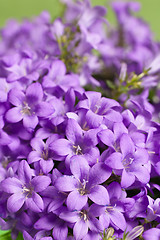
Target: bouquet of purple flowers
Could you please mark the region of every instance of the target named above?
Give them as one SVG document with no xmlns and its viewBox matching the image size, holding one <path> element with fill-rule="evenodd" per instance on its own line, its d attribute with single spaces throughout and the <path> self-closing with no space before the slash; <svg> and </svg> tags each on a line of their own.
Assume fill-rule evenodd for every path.
<svg viewBox="0 0 160 240">
<path fill-rule="evenodd" d="M 89 0 L 80 1 L 62 0 L 66 7 L 62 18 L 58 18 L 51 22 L 49 14 L 45 11 L 38 17 L 31 20 L 24 20 L 21 24 L 12 19 L 1 31 L 0 52 L 0 229 L 4 230 L 5 236 L 11 233 L 12 239 L 16 239 L 20 231 L 23 235 L 23 240 L 132 240 L 136 239 L 153 240 L 160 239 L 160 97 L 160 43 L 155 41 L 148 25 L 141 19 L 132 14 L 140 9 L 139 3 L 116 1 L 111 4 L 117 19 L 117 25 L 113 26 L 105 19 L 106 9 L 101 6 L 92 7 Z"/>
</svg>

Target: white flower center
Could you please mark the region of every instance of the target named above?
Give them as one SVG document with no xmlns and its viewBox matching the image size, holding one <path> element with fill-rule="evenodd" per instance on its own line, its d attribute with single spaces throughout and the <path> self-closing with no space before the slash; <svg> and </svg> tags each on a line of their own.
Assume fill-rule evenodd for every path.
<svg viewBox="0 0 160 240">
<path fill-rule="evenodd" d="M 21 112 L 23 114 L 27 115 L 31 115 L 31 108 L 28 104 L 27 102 L 23 102 L 23 106 Z"/>
</svg>

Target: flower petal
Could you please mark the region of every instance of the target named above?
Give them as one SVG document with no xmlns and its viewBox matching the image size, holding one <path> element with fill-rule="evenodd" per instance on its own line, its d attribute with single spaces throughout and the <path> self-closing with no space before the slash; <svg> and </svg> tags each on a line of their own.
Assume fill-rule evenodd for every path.
<svg viewBox="0 0 160 240">
<path fill-rule="evenodd" d="M 98 134 L 99 139 L 106 145 L 112 147 L 113 147 L 114 141 L 114 135 L 112 131 L 108 129 L 103 129 L 105 130 L 100 131 Z"/>
<path fill-rule="evenodd" d="M 89 166 L 85 158 L 81 156 L 73 156 L 71 159 L 70 163 L 70 167 L 72 174 L 76 177 L 74 178 L 81 180 L 79 181 L 83 181 L 83 179 L 87 179 L 90 167 Z"/>
<path fill-rule="evenodd" d="M 112 122 L 122 122 L 122 117 L 120 113 L 112 109 L 111 109 L 109 110 L 108 110 L 105 116 L 106 119 Z"/>
<path fill-rule="evenodd" d="M 104 164 L 102 163 L 98 163 L 96 164 L 90 169 L 89 174 L 89 184 L 93 186 L 94 185 L 100 184 L 106 181 L 110 176 L 112 172 L 111 168 L 110 168 Z"/>
<path fill-rule="evenodd" d="M 71 146 L 71 144 L 68 140 L 64 139 L 59 139 L 57 140 L 52 143 L 51 144 L 50 146 L 53 151 L 58 155 L 61 156 L 66 156 L 71 153 L 72 153 Z"/>
<path fill-rule="evenodd" d="M 62 240 L 67 239 L 68 231 L 68 226 L 67 228 L 66 224 L 62 223 L 62 224 L 57 226 L 53 229 L 53 233 L 51 234 L 53 234 L 53 238 L 55 239 Z"/>
<path fill-rule="evenodd" d="M 25 100 L 25 96 L 23 92 L 15 88 L 13 88 L 9 93 L 9 102 L 15 106 L 21 106 L 24 100 Z"/>
<path fill-rule="evenodd" d="M 3 190 L 8 193 L 17 193 L 22 191 L 22 185 L 21 181 L 14 177 L 10 177 L 6 179 L 5 179 L 1 184 Z"/>
<path fill-rule="evenodd" d="M 29 166 L 26 160 L 22 160 L 19 165 L 18 172 L 19 179 L 24 183 L 29 183 L 31 179 L 32 175 L 32 171 Z"/>
<path fill-rule="evenodd" d="M 152 228 L 148 230 L 146 230 L 143 234 L 143 236 L 145 240 L 152 240 L 150 239 L 155 240 L 156 240 L 160 239 L 160 229 L 156 228 Z"/>
<path fill-rule="evenodd" d="M 115 225 L 123 231 L 126 229 L 126 221 L 122 213 L 115 209 L 114 209 L 108 213 L 110 213 L 110 218 L 114 225 Z"/>
<path fill-rule="evenodd" d="M 81 210 L 86 204 L 88 199 L 87 195 L 80 195 L 80 193 L 76 190 L 72 191 L 68 196 L 66 202 L 67 206 L 69 210 Z"/>
<path fill-rule="evenodd" d="M 8 211 L 13 213 L 18 211 L 23 205 L 25 201 L 25 196 L 21 193 L 15 193 L 9 197 L 7 203 L 7 207 Z"/>
<path fill-rule="evenodd" d="M 124 188 L 126 188 L 130 186 L 134 183 L 135 179 L 135 176 L 131 173 L 126 172 L 125 168 L 122 173 L 121 183 L 121 187 Z"/>
<path fill-rule="evenodd" d="M 111 154 L 110 155 L 105 161 L 105 164 L 111 168 L 116 169 L 123 169 L 124 167 L 122 163 L 122 154 L 118 152 L 115 152 Z"/>
<path fill-rule="evenodd" d="M 55 111 L 53 107 L 50 103 L 46 102 L 42 102 L 36 105 L 36 115 L 39 117 L 47 117 L 53 113 L 55 112 L 53 111 Z"/>
<path fill-rule="evenodd" d="M 73 232 L 76 239 L 76 240 L 80 240 L 84 237 L 85 237 L 88 232 L 88 226 L 87 222 L 83 221 L 85 220 L 81 220 L 77 222 L 76 222 L 75 226 L 74 224 Z"/>
<path fill-rule="evenodd" d="M 62 211 L 64 212 L 60 213 L 59 217 L 65 221 L 69 222 L 70 223 L 74 223 L 78 221 L 79 219 L 79 215 L 77 211 Z"/>
<path fill-rule="evenodd" d="M 53 169 L 54 163 L 52 159 L 46 160 L 41 159 L 40 162 L 40 166 L 44 174 L 47 174 Z"/>
<path fill-rule="evenodd" d="M 50 214 L 43 216 L 34 224 L 34 228 L 37 229 L 46 230 L 50 230 L 54 227 L 56 218 L 56 215 L 55 215 L 51 213 Z"/>
<path fill-rule="evenodd" d="M 43 140 L 40 138 L 36 137 L 32 139 L 30 145 L 31 143 L 32 148 L 38 152 L 41 153 L 45 146 L 45 144 Z"/>
<path fill-rule="evenodd" d="M 33 131 L 37 125 L 38 123 L 38 117 L 35 115 L 24 115 L 23 120 L 23 124 L 25 128 L 29 131 Z"/>
<path fill-rule="evenodd" d="M 35 212 L 42 212 L 44 208 L 44 204 L 42 199 L 36 192 L 32 192 L 32 197 L 26 199 L 26 203 L 25 201 L 27 207 L 32 211 Z"/>
<path fill-rule="evenodd" d="M 139 165 L 140 166 L 136 166 L 132 169 L 131 169 L 133 174 L 134 174 L 141 183 L 146 184 L 149 182 L 150 178 L 150 174 L 148 170 L 145 166 Z"/>
<path fill-rule="evenodd" d="M 103 116 L 101 116 L 95 113 L 90 110 L 88 110 L 88 112 L 86 114 L 86 120 L 88 124 L 91 128 L 94 128 L 99 127 L 103 120 Z"/>
<path fill-rule="evenodd" d="M 31 151 L 29 154 L 27 159 L 29 164 L 31 164 L 31 163 L 39 161 L 41 159 L 40 154 L 36 151 Z"/>
<path fill-rule="evenodd" d="M 57 180 L 55 182 L 55 187 L 60 191 L 69 192 L 75 190 L 77 185 L 78 185 L 79 182 L 74 177 L 65 175 L 64 176 L 57 178 Z"/>
<path fill-rule="evenodd" d="M 51 179 L 47 176 L 36 176 L 31 180 L 31 184 L 34 188 L 35 193 L 36 192 L 40 192 L 44 190 L 48 187 L 51 182 Z"/>
<path fill-rule="evenodd" d="M 27 102 L 33 104 L 34 102 L 34 105 L 39 102 L 42 101 L 43 97 L 43 91 L 42 87 L 40 83 L 36 82 L 37 83 L 33 83 L 27 88 L 26 92 Z"/>
<path fill-rule="evenodd" d="M 109 204 L 109 197 L 108 192 L 106 188 L 100 185 L 97 185 L 90 189 L 90 193 L 88 195 L 89 198 L 95 203 L 99 205 L 105 205 Z"/>
<path fill-rule="evenodd" d="M 82 138 L 82 130 L 80 126 L 76 120 L 72 119 L 68 119 L 68 121 L 66 129 L 66 134 L 67 138 L 70 142 L 74 144 L 75 143 L 76 145 L 76 142 Z"/>
<path fill-rule="evenodd" d="M 15 123 L 21 121 L 23 118 L 23 114 L 22 116 L 21 109 L 19 107 L 16 107 L 9 109 L 6 113 L 5 117 L 8 122 Z"/>
<path fill-rule="evenodd" d="M 120 141 L 120 145 L 121 151 L 123 155 L 124 159 L 128 154 L 133 153 L 135 148 L 133 142 L 128 134 L 124 133 L 121 138 Z"/>
</svg>

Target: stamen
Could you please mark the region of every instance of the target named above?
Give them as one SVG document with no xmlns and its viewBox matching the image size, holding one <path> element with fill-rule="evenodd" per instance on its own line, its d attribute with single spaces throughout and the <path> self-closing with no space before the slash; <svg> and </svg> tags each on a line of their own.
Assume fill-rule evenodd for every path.
<svg viewBox="0 0 160 240">
<path fill-rule="evenodd" d="M 86 210 L 82 210 L 81 212 L 80 210 L 80 218 L 84 220 L 85 222 L 89 220 L 87 219 L 89 219 L 87 215 L 87 211 Z"/>
<path fill-rule="evenodd" d="M 82 195 L 83 196 L 84 195 L 88 193 L 86 192 L 88 192 L 86 188 L 86 184 L 88 183 L 88 180 L 87 182 L 84 178 L 82 184 L 80 181 L 80 183 L 82 187 L 81 186 L 78 190 L 81 196 Z"/>
<path fill-rule="evenodd" d="M 49 153 L 48 149 L 44 149 L 46 150 L 42 151 L 41 157 L 45 160 L 48 160 L 49 154 Z"/>
<path fill-rule="evenodd" d="M 129 164 L 130 166 L 134 160 L 134 158 L 132 157 L 127 157 L 123 159 L 122 163 L 124 167 L 125 168 L 129 168 Z"/>
<path fill-rule="evenodd" d="M 23 102 L 23 106 L 24 105 L 21 111 L 22 114 L 31 115 L 31 109 L 27 102 Z"/>
<path fill-rule="evenodd" d="M 95 105 L 95 109 L 94 113 L 97 114 L 99 110 L 101 107 L 101 106 L 97 104 Z"/>
<path fill-rule="evenodd" d="M 83 154 L 82 151 L 81 147 L 79 145 L 77 146 L 73 145 L 73 147 L 75 150 L 76 155 L 82 154 L 81 155 Z"/>
<path fill-rule="evenodd" d="M 26 198 L 30 197 L 32 194 L 33 188 L 31 187 L 29 188 L 25 186 L 23 186 L 22 190 L 22 194 L 24 194 Z"/>
</svg>

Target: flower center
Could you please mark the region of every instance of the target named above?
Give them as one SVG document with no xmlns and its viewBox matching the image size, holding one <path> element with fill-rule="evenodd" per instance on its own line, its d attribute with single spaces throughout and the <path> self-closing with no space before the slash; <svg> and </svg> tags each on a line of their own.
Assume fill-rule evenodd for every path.
<svg viewBox="0 0 160 240">
<path fill-rule="evenodd" d="M 80 218 L 84 220 L 85 222 L 88 221 L 89 217 L 86 215 L 88 214 L 86 210 L 82 210 L 81 212 L 80 210 Z"/>
<path fill-rule="evenodd" d="M 81 196 L 82 194 L 82 196 L 88 193 L 87 188 L 86 190 L 86 185 L 88 182 L 88 180 L 87 182 L 84 178 L 82 183 L 80 182 L 81 185 L 79 189 L 78 190 Z"/>
<path fill-rule="evenodd" d="M 33 190 L 33 188 L 31 187 L 27 188 L 29 187 L 23 186 L 22 191 L 22 192 L 25 196 L 26 198 L 31 197 Z"/>
<path fill-rule="evenodd" d="M 132 154 L 128 154 L 123 160 L 122 163 L 124 167 L 125 168 L 129 168 L 129 164 L 130 166 L 134 160 L 134 158 Z"/>
<path fill-rule="evenodd" d="M 3 156 L 3 159 L 1 163 L 3 167 L 3 168 L 7 168 L 7 165 L 8 167 L 9 162 L 13 161 L 12 160 L 10 156 Z"/>
<path fill-rule="evenodd" d="M 73 145 L 74 150 L 76 155 L 82 155 L 82 150 L 80 146 L 79 145 L 77 146 Z"/>
<path fill-rule="evenodd" d="M 31 109 L 27 102 L 23 102 L 23 106 L 21 112 L 23 114 L 27 115 L 31 115 Z"/>
<path fill-rule="evenodd" d="M 97 104 L 96 103 L 94 113 L 96 114 L 100 111 L 98 110 L 102 107 L 101 106 Z"/>
<path fill-rule="evenodd" d="M 106 208 L 105 212 L 108 213 L 114 210 L 114 207 L 110 205 L 109 204 Z"/>
<path fill-rule="evenodd" d="M 49 154 L 49 153 L 48 149 L 44 149 L 46 150 L 42 151 L 41 157 L 45 160 L 48 160 Z"/>
</svg>

